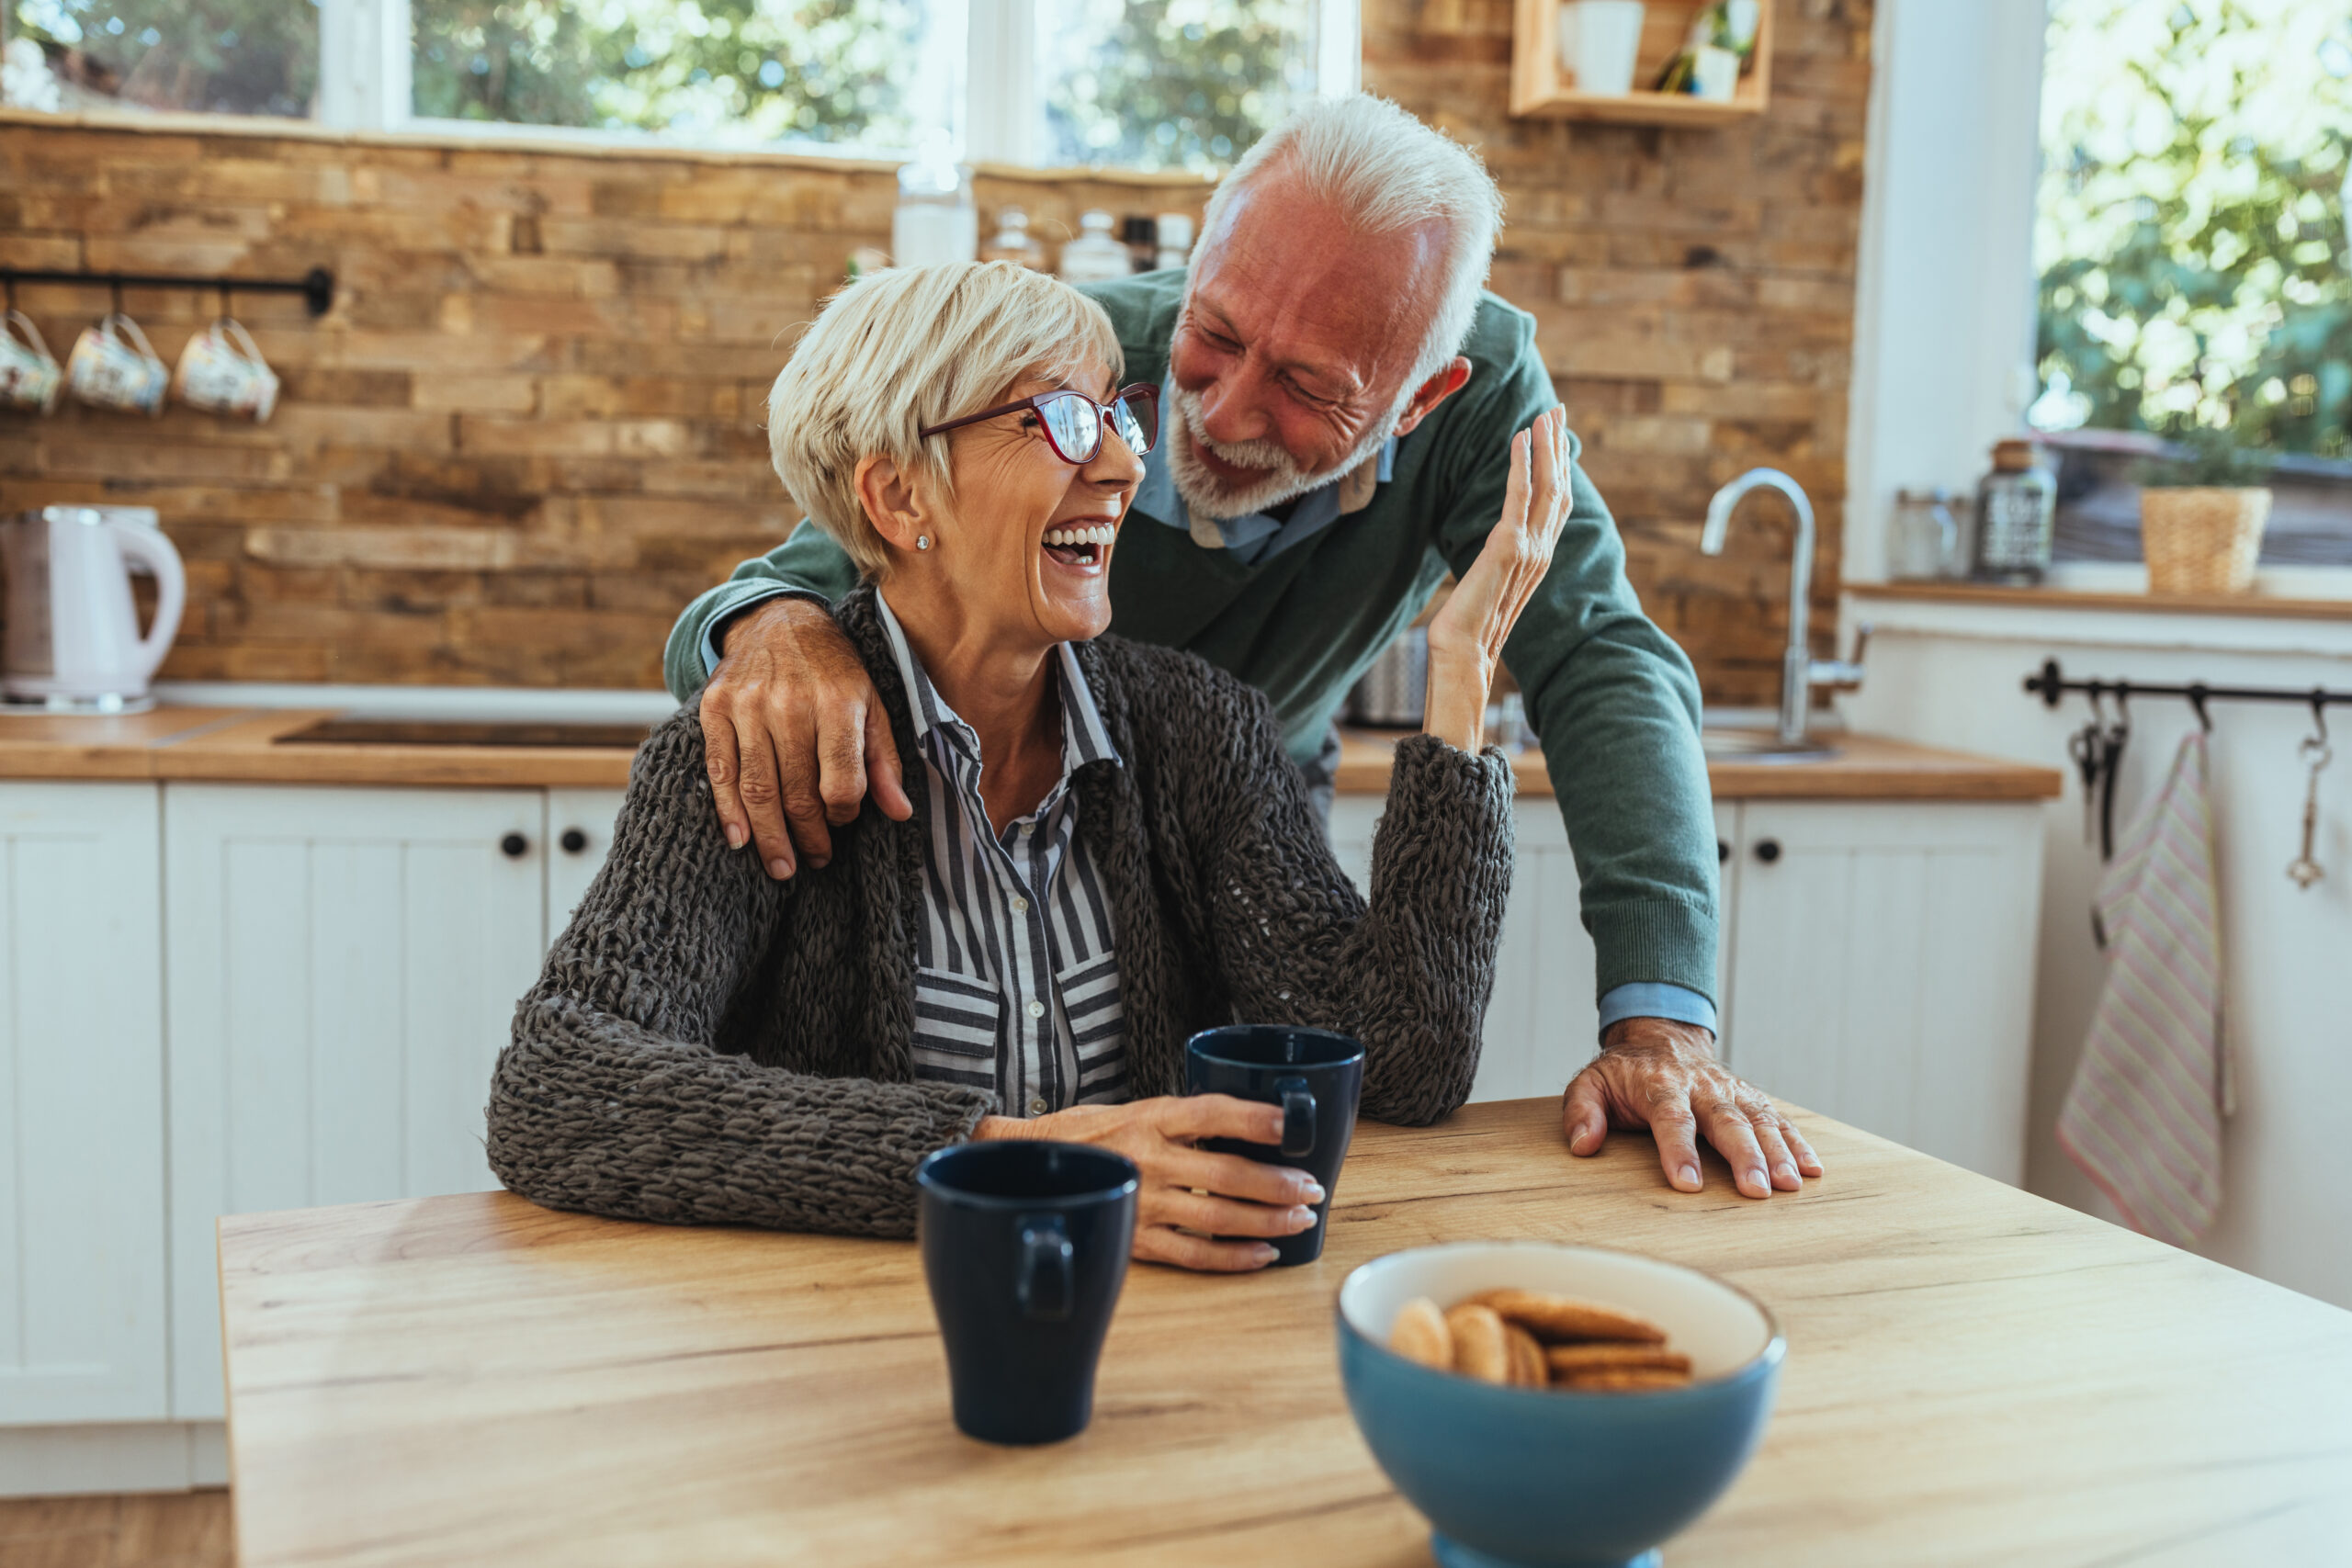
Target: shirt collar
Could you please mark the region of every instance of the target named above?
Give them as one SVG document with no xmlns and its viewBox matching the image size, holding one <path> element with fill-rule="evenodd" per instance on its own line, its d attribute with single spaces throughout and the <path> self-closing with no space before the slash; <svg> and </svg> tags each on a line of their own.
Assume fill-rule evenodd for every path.
<svg viewBox="0 0 2352 1568">
<path fill-rule="evenodd" d="M 1317 531 L 1337 519 L 1363 510 L 1372 502 L 1378 485 L 1392 479 L 1398 440 L 1392 434 L 1376 453 L 1354 468 L 1298 497 L 1287 523 L 1258 512 L 1227 520 L 1193 514 L 1176 491 L 1168 455 L 1169 440 L 1161 439 L 1145 459 L 1146 474 L 1132 504 L 1133 509 L 1166 525 L 1185 530 L 1204 547 L 1247 549 L 1284 533 L 1299 537 Z M 1161 382 L 1162 427 L 1170 426 L 1179 416 L 1175 409 L 1176 388 L 1170 372 Z"/>
<path fill-rule="evenodd" d="M 948 705 L 931 682 L 883 592 L 877 591 L 874 600 L 897 668 L 909 696 L 915 735 L 922 741 L 934 730 L 978 759 L 978 735 Z M 1056 682 L 1063 711 L 1063 782 L 1080 767 L 1099 760 L 1125 765 L 1110 738 L 1071 644 L 1064 641 L 1055 647 L 1060 679 Z"/>
</svg>

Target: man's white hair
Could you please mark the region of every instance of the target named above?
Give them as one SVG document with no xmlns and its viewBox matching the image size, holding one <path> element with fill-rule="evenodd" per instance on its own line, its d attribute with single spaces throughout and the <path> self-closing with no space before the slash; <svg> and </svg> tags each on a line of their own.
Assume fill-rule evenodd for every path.
<svg viewBox="0 0 2352 1568">
<path fill-rule="evenodd" d="M 1311 101 L 1256 142 L 1218 186 L 1204 212 L 1203 238 L 1214 235 L 1236 192 L 1271 166 L 1300 178 L 1309 195 L 1333 206 L 1359 233 L 1384 234 L 1436 221 L 1444 224 L 1448 242 L 1437 310 L 1406 386 L 1415 389 L 1457 355 L 1469 334 L 1502 221 L 1502 194 L 1476 154 L 1388 100 L 1363 93 Z"/>
</svg>

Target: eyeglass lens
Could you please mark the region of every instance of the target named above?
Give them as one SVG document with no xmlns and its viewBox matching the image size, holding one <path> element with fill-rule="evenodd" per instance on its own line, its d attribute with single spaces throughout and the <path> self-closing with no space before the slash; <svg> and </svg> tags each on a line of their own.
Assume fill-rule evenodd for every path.
<svg viewBox="0 0 2352 1568">
<path fill-rule="evenodd" d="M 1066 460 L 1080 465 L 1092 461 L 1099 452 L 1102 431 L 1102 407 L 1089 398 L 1075 392 L 1047 399 L 1042 410 L 1049 436 L 1060 456 Z M 1136 395 L 1122 398 L 1113 405 L 1113 417 L 1121 438 L 1136 457 L 1148 453 L 1157 436 L 1157 399 Z"/>
</svg>

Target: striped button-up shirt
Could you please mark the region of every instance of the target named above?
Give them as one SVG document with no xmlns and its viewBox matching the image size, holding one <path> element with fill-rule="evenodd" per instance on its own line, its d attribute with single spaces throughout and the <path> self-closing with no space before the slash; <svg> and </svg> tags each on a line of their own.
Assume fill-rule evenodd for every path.
<svg viewBox="0 0 2352 1568">
<path fill-rule="evenodd" d="M 1100 760 L 1121 765 L 1073 652 L 1066 643 L 1057 649 L 1054 665 L 1062 714 L 1062 774 L 1034 811 L 994 833 L 982 797 L 978 736 L 941 699 L 883 595 L 876 594 L 877 610 L 909 697 L 929 785 L 923 909 L 917 931 L 914 1061 L 917 1077 L 991 1089 L 1009 1116 L 1041 1114 L 1080 1103 L 1109 1103 L 1125 1100 L 1125 1029 L 1109 908 L 1077 827 L 1079 803 L 1069 785 L 1074 770 Z"/>
</svg>

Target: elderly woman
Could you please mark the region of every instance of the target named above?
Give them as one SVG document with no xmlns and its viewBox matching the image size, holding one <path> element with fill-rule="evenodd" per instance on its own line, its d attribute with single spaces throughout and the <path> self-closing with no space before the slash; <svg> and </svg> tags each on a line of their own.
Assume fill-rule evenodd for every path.
<svg viewBox="0 0 2352 1568">
<path fill-rule="evenodd" d="M 996 263 L 881 272 L 850 286 L 826 308 L 775 384 L 769 409 L 773 461 L 789 491 L 859 564 L 866 581 L 833 609 L 884 700 L 899 754 L 923 765 L 836 836 L 831 863 L 779 883 L 729 840 L 711 801 L 696 716 L 682 711 L 640 750 L 610 856 L 520 1008 L 489 1104 L 490 1161 L 510 1189 L 546 1205 L 662 1222 L 725 1222 L 889 1236 L 912 1234 L 915 1164 L 964 1139 L 1053 1137 L 1114 1147 L 1143 1170 L 1136 1256 L 1204 1269 L 1250 1269 L 1274 1257 L 1263 1240 L 1306 1229 L 1321 1192 L 1305 1173 L 1193 1147 L 1204 1137 L 1279 1141 L 1280 1109 L 1218 1096 L 1182 1098 L 1185 1038 L 1236 1020 L 1329 1027 L 1365 1043 L 1364 1114 L 1422 1124 L 1461 1105 L 1474 1077 L 1512 853 L 1508 762 L 1478 746 L 1489 682 L 1508 631 L 1544 574 L 1567 502 L 1565 426 L 1556 409 L 1515 439 L 1508 502 L 1486 551 L 1430 627 L 1428 732 L 1399 746 L 1367 905 L 1336 865 L 1264 698 L 1194 657 L 1107 637 L 1106 573 L 1158 423 L 1154 388 L 1118 388 L 1119 347 L 1100 308 L 1043 275 Z"/>
</svg>

